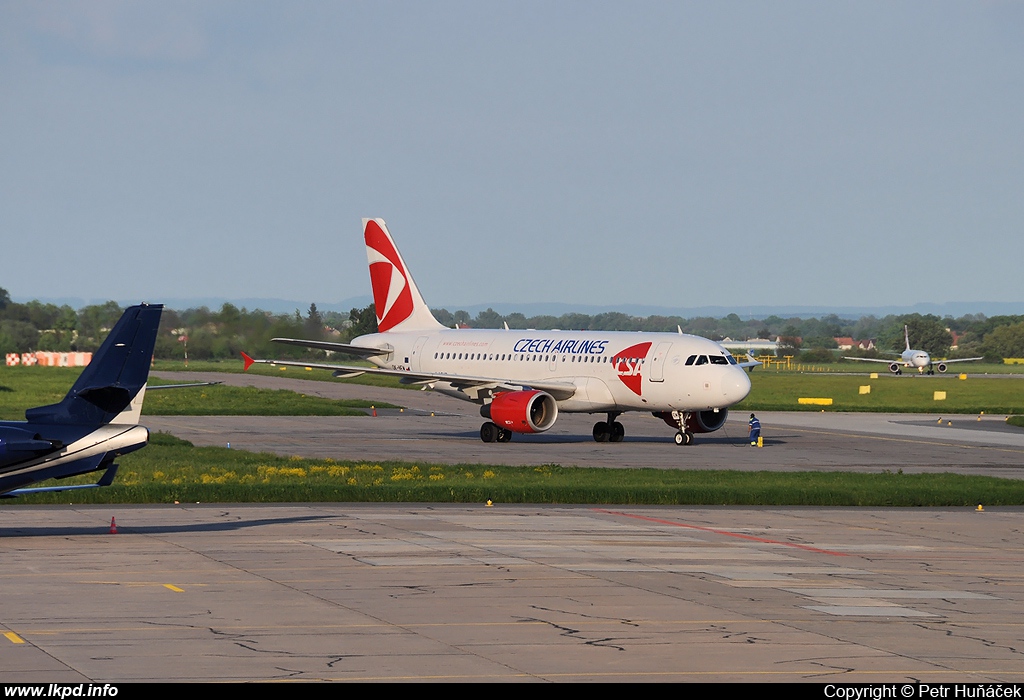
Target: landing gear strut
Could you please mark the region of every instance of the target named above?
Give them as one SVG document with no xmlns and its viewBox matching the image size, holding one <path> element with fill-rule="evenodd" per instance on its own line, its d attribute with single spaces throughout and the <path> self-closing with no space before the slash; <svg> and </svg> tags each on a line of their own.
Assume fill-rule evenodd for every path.
<svg viewBox="0 0 1024 700">
<path fill-rule="evenodd" d="M 675 444 L 681 446 L 689 445 L 693 443 L 694 438 L 694 434 L 686 429 L 686 424 L 689 417 L 689 413 L 672 410 L 671 417 L 676 424 L 678 430 L 674 437 Z"/>
<path fill-rule="evenodd" d="M 613 412 L 609 412 L 607 422 L 598 422 L 594 425 L 593 432 L 593 437 L 596 442 L 621 442 L 624 438 L 624 426 L 615 420 L 620 413 Z"/>
<path fill-rule="evenodd" d="M 512 431 L 507 429 L 502 428 L 492 422 L 487 422 L 482 425 L 480 431 L 480 437 L 482 441 L 486 443 L 497 442 L 510 442 L 512 435 Z"/>
</svg>

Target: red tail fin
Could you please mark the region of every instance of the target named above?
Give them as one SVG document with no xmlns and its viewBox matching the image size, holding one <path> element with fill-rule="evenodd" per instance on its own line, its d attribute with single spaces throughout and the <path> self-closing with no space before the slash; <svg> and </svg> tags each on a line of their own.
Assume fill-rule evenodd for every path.
<svg viewBox="0 0 1024 700">
<path fill-rule="evenodd" d="M 248 355 L 243 351 L 241 353 L 244 363 L 244 367 L 243 371 L 247 371 L 250 367 L 255 361 L 253 358 Z"/>
</svg>

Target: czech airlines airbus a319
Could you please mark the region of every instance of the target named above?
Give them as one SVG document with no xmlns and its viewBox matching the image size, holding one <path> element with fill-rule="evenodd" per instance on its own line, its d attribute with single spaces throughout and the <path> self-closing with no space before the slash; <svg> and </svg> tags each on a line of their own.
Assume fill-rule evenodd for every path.
<svg viewBox="0 0 1024 700">
<path fill-rule="evenodd" d="M 691 444 L 694 433 L 712 432 L 724 426 L 729 408 L 748 395 L 751 385 L 744 368 L 757 362 L 739 364 L 727 350 L 711 340 L 686 334 L 618 332 L 508 330 L 452 329 L 442 326 L 429 311 L 382 218 L 362 220 L 379 333 L 357 336 L 350 344 L 278 338 L 276 342 L 353 354 L 367 358 L 376 368 L 254 359 L 243 353 L 246 370 L 255 362 L 328 369 L 338 378 L 367 374 L 398 376 L 402 383 L 422 386 L 479 404 L 484 421 L 479 434 L 484 442 L 508 442 L 514 433 L 540 433 L 553 427 L 560 411 L 605 414 L 607 418 L 594 424 L 593 437 L 597 442 L 622 442 L 626 430 L 617 418 L 626 411 L 647 411 L 676 429 L 675 444 Z"/>
</svg>

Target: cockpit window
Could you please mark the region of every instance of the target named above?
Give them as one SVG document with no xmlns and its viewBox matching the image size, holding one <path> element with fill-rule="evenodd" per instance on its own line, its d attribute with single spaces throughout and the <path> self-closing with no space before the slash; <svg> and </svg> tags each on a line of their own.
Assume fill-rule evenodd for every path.
<svg viewBox="0 0 1024 700">
<path fill-rule="evenodd" d="M 727 359 L 729 363 L 730 364 L 734 365 L 738 364 L 735 358 L 730 354 L 731 355 L 727 355 Z"/>
<path fill-rule="evenodd" d="M 708 364 L 709 360 L 708 361 L 708 356 L 704 355 L 702 355 L 697 358 L 695 365 L 701 365 Z"/>
<path fill-rule="evenodd" d="M 723 356 L 719 356 L 712 355 L 710 358 L 710 363 L 718 365 L 727 365 L 728 363 L 727 359 Z"/>
<path fill-rule="evenodd" d="M 690 355 L 685 362 L 685 366 L 689 366 L 693 365 L 697 357 L 696 355 Z"/>
</svg>

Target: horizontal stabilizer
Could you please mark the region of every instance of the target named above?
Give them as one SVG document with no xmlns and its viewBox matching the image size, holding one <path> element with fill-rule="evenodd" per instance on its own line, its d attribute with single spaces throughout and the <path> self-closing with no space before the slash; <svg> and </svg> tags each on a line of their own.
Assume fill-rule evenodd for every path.
<svg viewBox="0 0 1024 700">
<path fill-rule="evenodd" d="M 307 340 L 284 338 L 273 338 L 272 342 L 296 346 L 349 354 L 359 356 L 368 357 L 384 355 L 388 354 L 391 350 L 387 349 L 376 348 L 324 341 Z"/>
</svg>

